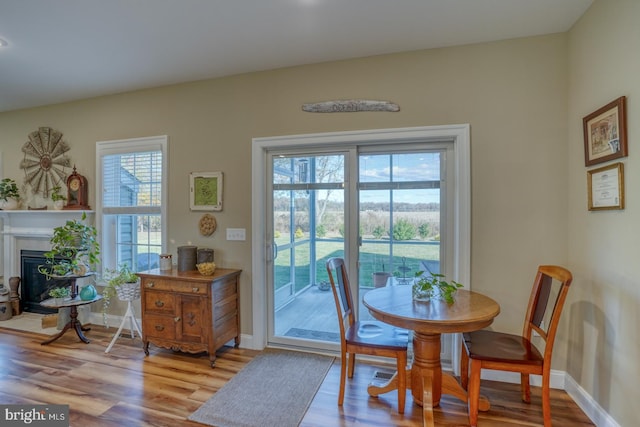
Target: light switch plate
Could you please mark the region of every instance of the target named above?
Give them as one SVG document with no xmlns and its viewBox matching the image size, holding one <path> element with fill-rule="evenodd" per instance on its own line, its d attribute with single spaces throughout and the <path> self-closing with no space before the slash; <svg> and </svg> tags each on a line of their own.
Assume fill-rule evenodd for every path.
<svg viewBox="0 0 640 427">
<path fill-rule="evenodd" d="M 246 230 L 243 228 L 227 228 L 226 231 L 226 236 L 227 240 L 245 241 L 246 239 Z"/>
</svg>

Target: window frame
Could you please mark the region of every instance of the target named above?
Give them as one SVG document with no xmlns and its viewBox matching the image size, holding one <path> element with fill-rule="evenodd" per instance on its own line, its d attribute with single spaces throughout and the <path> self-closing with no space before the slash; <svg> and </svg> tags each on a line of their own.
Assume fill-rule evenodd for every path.
<svg viewBox="0 0 640 427">
<path fill-rule="evenodd" d="M 96 186 L 95 211 L 96 217 L 95 222 L 101 246 L 102 260 L 101 265 L 102 271 L 106 268 L 115 269 L 116 247 L 108 248 L 102 243 L 106 241 L 103 228 L 104 210 L 102 195 L 104 191 L 103 181 L 102 158 L 109 155 L 125 154 L 154 151 L 160 151 L 162 155 L 162 181 L 160 185 L 162 203 L 159 207 L 126 207 L 110 208 L 110 214 L 146 214 L 161 215 L 161 252 L 163 253 L 167 251 L 168 209 L 169 204 L 168 197 L 168 135 L 128 139 L 101 141 L 96 142 Z"/>
</svg>

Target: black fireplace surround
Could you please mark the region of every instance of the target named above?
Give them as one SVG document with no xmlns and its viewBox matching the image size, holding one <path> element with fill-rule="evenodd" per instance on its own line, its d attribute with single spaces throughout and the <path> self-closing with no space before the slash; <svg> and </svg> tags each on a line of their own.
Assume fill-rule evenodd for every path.
<svg viewBox="0 0 640 427">
<path fill-rule="evenodd" d="M 71 280 L 67 279 L 49 279 L 43 274 L 39 272 L 38 267 L 42 265 L 46 265 L 46 260 L 44 256 L 45 251 L 29 250 L 21 250 L 21 306 L 23 311 L 45 314 L 54 313 L 58 310 L 42 307 L 40 303 L 49 298 L 49 290 L 56 287 L 64 287 L 71 285 Z"/>
</svg>

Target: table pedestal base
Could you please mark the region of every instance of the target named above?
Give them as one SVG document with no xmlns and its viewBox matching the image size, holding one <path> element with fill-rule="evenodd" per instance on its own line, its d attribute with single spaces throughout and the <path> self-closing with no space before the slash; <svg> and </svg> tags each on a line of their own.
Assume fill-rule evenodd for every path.
<svg viewBox="0 0 640 427">
<path fill-rule="evenodd" d="M 78 319 L 78 313 L 77 306 L 74 305 L 70 307 L 70 320 L 58 334 L 47 340 L 41 343 L 41 345 L 46 345 L 58 339 L 66 333 L 69 329 L 74 329 L 79 338 L 84 342 L 88 344 L 91 341 L 84 336 L 83 331 L 88 331 L 92 328 L 82 327 L 81 323 Z"/>
<path fill-rule="evenodd" d="M 412 365 L 403 374 L 407 376 L 406 387 L 411 389 L 414 402 L 423 408 L 423 423 L 425 427 L 434 427 L 433 408 L 439 406 L 442 394 L 452 395 L 464 402 L 468 402 L 468 395 L 453 375 L 442 372 L 440 360 L 441 342 L 441 334 L 427 334 L 414 331 L 413 345 L 414 349 L 414 357 Z M 387 383 L 380 385 L 369 385 L 367 391 L 372 397 L 398 389 L 397 372 Z M 489 402 L 486 398 L 480 397 L 479 411 L 487 411 L 491 408 Z"/>
</svg>

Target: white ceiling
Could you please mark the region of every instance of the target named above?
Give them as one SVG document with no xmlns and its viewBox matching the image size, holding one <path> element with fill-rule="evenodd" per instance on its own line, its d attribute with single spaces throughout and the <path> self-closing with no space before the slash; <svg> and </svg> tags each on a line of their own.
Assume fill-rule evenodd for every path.
<svg viewBox="0 0 640 427">
<path fill-rule="evenodd" d="M 297 65 L 396 52 L 483 42 L 568 31 L 594 0 L 0 0 L 0 37 L 9 44 L 0 50 L 0 112 L 183 82 Z"/>
</svg>

